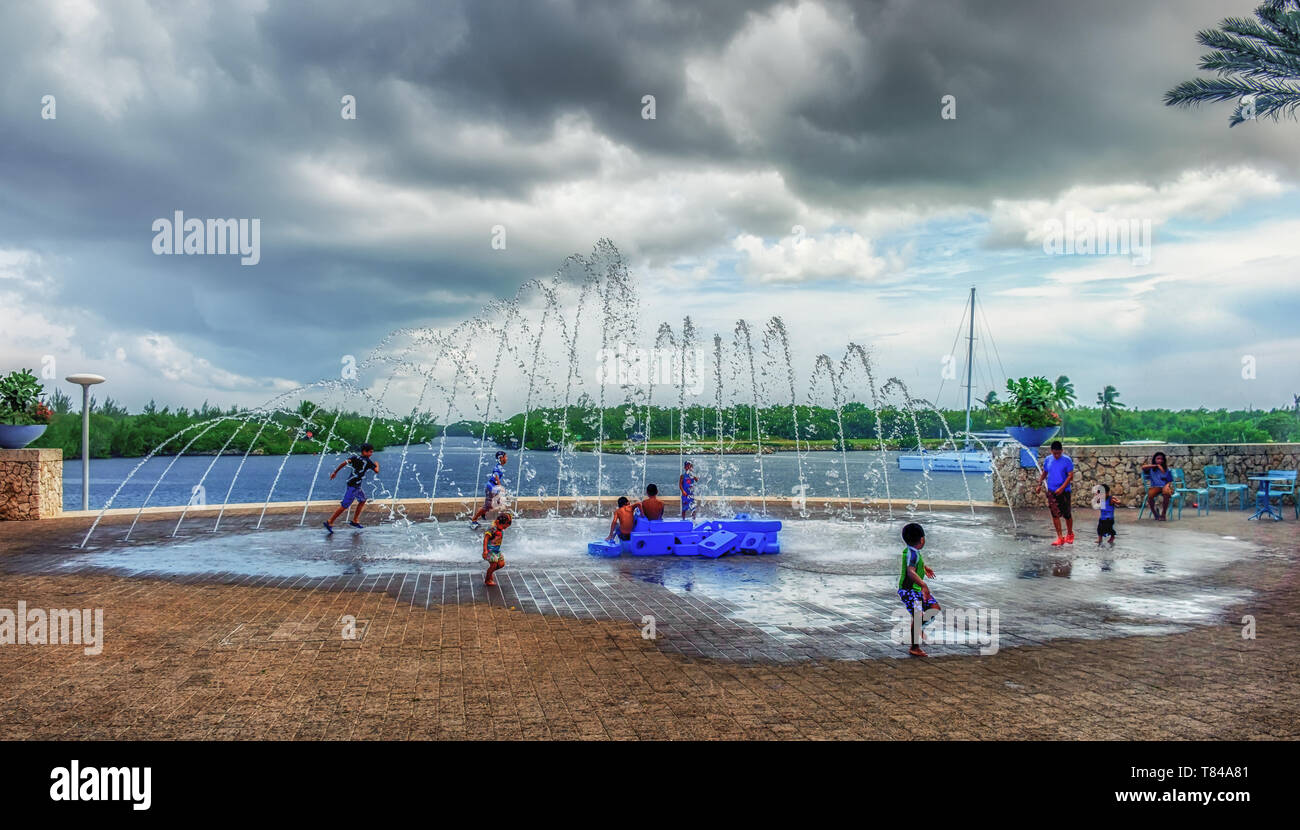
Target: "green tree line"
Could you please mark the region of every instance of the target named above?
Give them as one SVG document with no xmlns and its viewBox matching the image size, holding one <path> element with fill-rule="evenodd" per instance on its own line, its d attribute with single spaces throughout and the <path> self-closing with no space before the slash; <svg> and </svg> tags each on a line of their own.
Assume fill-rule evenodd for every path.
<svg viewBox="0 0 1300 830">
<path fill-rule="evenodd" d="M 465 421 L 443 427 L 425 420 L 371 418 L 369 414 L 322 409 L 305 400 L 294 410 L 267 417 L 232 407 L 225 410 L 205 404 L 195 410 L 159 408 L 152 402 L 136 414 L 108 399 L 91 407 L 91 457 L 139 457 L 158 447 L 159 454 L 209 454 L 217 452 L 266 454 L 319 453 L 329 437 L 329 451 L 347 451 L 367 440 L 377 448 L 428 441 L 442 435 L 485 436 L 505 448 L 556 449 L 562 442 L 588 445 L 602 436 L 606 449 L 618 452 L 625 443 L 681 441 L 703 445 L 765 442 L 777 448 L 792 446 L 796 440 L 838 448 L 840 428 L 850 449 L 876 448 L 882 434 L 889 447 L 906 448 L 916 445 L 917 436 L 931 446 L 965 429 L 965 410 L 908 410 L 886 406 L 878 415 L 865 404 L 850 401 L 837 416 L 835 409 L 811 405 L 755 407 L 740 405 L 718 411 L 711 407 L 610 407 L 601 412 L 584 397 L 566 411 L 557 407 L 529 411 L 526 426 L 523 412 L 487 425 Z M 1059 437 L 1070 443 L 1104 444 L 1148 438 L 1175 443 L 1258 443 L 1300 441 L 1300 406 L 1276 410 L 1127 409 L 1112 388 L 1097 406 L 1059 407 L 1063 422 Z M 80 457 L 80 413 L 57 395 L 51 401 L 55 414 L 46 433 L 30 446 L 62 449 L 66 458 Z M 972 412 L 973 431 L 993 431 L 1005 426 L 996 410 L 983 405 Z"/>
<path fill-rule="evenodd" d="M 141 457 L 156 449 L 160 455 L 186 454 L 245 453 L 276 455 L 320 452 L 324 447 L 332 451 L 346 451 L 368 441 L 378 450 L 395 443 L 405 443 L 408 434 L 417 442 L 441 433 L 430 423 L 411 423 L 410 419 L 373 419 L 367 414 L 322 409 L 306 400 L 293 411 L 277 412 L 269 416 L 232 407 L 225 410 L 205 404 L 197 409 L 158 407 L 151 401 L 140 413 L 130 413 L 110 398 L 99 404 L 92 399 L 90 422 L 90 457 Z M 57 395 L 51 400 L 55 413 L 45 433 L 30 447 L 62 449 L 65 458 L 81 457 L 81 415 Z"/>
</svg>

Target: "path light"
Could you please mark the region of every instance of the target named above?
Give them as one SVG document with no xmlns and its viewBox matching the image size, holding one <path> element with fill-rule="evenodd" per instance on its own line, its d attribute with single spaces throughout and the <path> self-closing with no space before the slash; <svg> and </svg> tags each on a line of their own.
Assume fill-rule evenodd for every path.
<svg viewBox="0 0 1300 830">
<path fill-rule="evenodd" d="M 82 502 L 83 510 L 90 510 L 89 499 L 89 391 L 91 386 L 105 381 L 104 377 L 95 374 L 84 373 L 70 375 L 64 379 L 68 382 L 82 386 L 83 393 L 81 454 L 82 460 Z"/>
</svg>

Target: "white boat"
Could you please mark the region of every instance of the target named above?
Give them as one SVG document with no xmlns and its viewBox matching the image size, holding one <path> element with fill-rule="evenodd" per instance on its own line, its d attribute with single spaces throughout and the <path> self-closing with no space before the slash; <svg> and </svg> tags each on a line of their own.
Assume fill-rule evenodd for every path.
<svg viewBox="0 0 1300 830">
<path fill-rule="evenodd" d="M 900 455 L 898 459 L 899 470 L 910 471 L 980 473 L 991 473 L 993 468 L 992 452 L 985 448 L 991 445 L 996 447 L 1016 443 L 1004 431 L 971 433 L 971 387 L 972 379 L 975 308 L 975 287 L 972 286 L 970 294 L 968 348 L 967 362 L 965 447 L 958 450 L 929 451 L 921 447 L 910 453 Z"/>
<path fill-rule="evenodd" d="M 898 462 L 899 470 L 912 471 L 985 473 L 992 473 L 992 452 L 988 449 L 978 448 L 931 451 L 919 448 L 912 453 L 900 456 Z M 982 447 L 996 448 L 1006 446 L 1017 446 L 1014 440 L 1004 432 L 989 432 L 972 435 Z"/>
<path fill-rule="evenodd" d="M 900 456 L 898 462 L 899 470 L 908 471 L 985 473 L 992 471 L 992 459 L 990 453 L 980 450 L 964 451 L 938 451 L 932 452 L 922 449 L 915 453 Z"/>
</svg>

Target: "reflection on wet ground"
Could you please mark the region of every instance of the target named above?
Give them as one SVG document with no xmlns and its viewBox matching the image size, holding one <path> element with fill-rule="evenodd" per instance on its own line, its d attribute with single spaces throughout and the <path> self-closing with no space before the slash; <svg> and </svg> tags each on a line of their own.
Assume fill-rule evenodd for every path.
<svg viewBox="0 0 1300 830">
<path fill-rule="evenodd" d="M 585 553 L 585 542 L 603 535 L 606 521 L 581 519 L 521 519 L 508 531 L 504 548 L 508 565 L 496 597 L 481 586 L 480 536 L 462 524 L 383 524 L 358 531 L 341 526 L 332 537 L 311 528 L 223 534 L 198 533 L 167 543 L 77 551 L 41 567 L 65 571 L 102 570 L 164 578 L 208 574 L 249 582 L 381 588 L 418 604 L 503 601 L 529 611 L 640 621 L 654 615 L 665 646 L 685 653 L 736 658 L 868 657 L 897 655 L 900 649 L 890 641 L 902 544 L 898 534 L 903 522 L 786 521 L 781 554 L 764 556 L 596 558 Z M 1222 577 L 1227 566 L 1269 555 L 1249 543 L 1169 526 L 1127 525 L 1115 548 L 1097 548 L 1085 535 L 1073 546 L 1052 549 L 1044 536 L 1014 530 L 1002 514 L 925 513 L 918 517 L 927 529 L 926 561 L 937 572 L 931 588 L 947 609 L 997 609 L 1002 648 L 1063 637 L 1086 638 L 1167 633 L 1219 621 L 1229 606 L 1244 601 L 1249 591 Z M 937 653 L 967 652 L 969 645 L 938 645 Z"/>
</svg>

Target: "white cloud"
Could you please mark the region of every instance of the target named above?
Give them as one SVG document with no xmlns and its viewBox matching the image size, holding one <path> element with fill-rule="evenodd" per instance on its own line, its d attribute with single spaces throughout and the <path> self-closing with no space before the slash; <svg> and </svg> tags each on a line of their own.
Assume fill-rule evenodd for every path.
<svg viewBox="0 0 1300 830">
<path fill-rule="evenodd" d="M 789 235 L 768 246 L 761 238 L 750 234 L 741 234 L 734 240 L 733 247 L 743 255 L 737 270 L 761 283 L 794 283 L 818 280 L 844 279 L 870 282 L 888 271 L 901 269 L 901 259 L 875 255 L 871 241 L 855 232 L 838 232 L 816 237 L 801 234 Z"/>
<path fill-rule="evenodd" d="M 130 338 L 120 349 L 135 363 L 158 373 L 165 380 L 202 388 L 210 388 L 225 391 L 254 391 L 283 392 L 294 388 L 299 385 L 293 381 L 281 378 L 254 378 L 227 371 L 181 347 L 170 337 L 158 334 L 147 334 Z"/>
<path fill-rule="evenodd" d="M 1212 220 L 1220 217 L 1249 201 L 1281 195 L 1287 188 L 1273 175 L 1248 167 L 1236 167 L 1225 170 L 1187 170 L 1176 179 L 1155 186 L 1133 183 L 1075 186 L 1064 191 L 1055 200 L 994 200 L 990 214 L 990 239 L 991 244 L 1041 246 L 1051 222 L 1064 223 L 1070 216 L 1076 226 L 1101 222 L 1148 221 L 1156 228 L 1174 218 Z"/>
<path fill-rule="evenodd" d="M 0 368 L 33 368 L 39 373 L 48 392 L 64 386 L 63 377 L 75 371 L 99 372 L 109 378 L 103 394 L 135 406 L 155 397 L 172 405 L 196 405 L 216 391 L 232 393 L 222 404 L 256 405 L 274 393 L 297 387 L 295 382 L 277 377 L 255 378 L 228 371 L 178 345 L 171 337 L 155 333 L 138 335 L 119 333 L 103 338 L 91 333 L 106 328 L 105 322 L 84 309 L 55 305 L 49 301 L 50 288 L 57 283 L 57 274 L 35 251 L 0 249 L 0 348 Z M 166 382 L 167 388 L 160 388 L 159 378 Z"/>
</svg>

